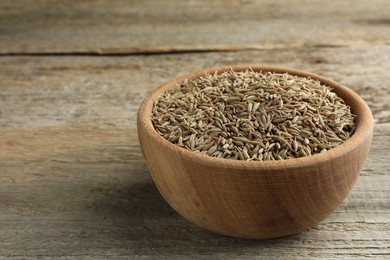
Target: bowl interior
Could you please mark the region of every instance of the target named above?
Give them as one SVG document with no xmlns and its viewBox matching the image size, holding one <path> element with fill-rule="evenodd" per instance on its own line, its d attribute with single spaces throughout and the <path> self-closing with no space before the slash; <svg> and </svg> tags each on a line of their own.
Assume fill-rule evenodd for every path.
<svg viewBox="0 0 390 260">
<path fill-rule="evenodd" d="M 140 107 L 138 114 L 138 118 L 141 129 L 138 131 L 146 131 L 149 137 L 160 144 L 166 149 L 174 149 L 182 156 L 205 163 L 209 165 L 219 165 L 223 164 L 227 167 L 233 168 L 252 167 L 283 168 L 296 165 L 311 164 L 316 161 L 329 160 L 332 158 L 354 149 L 370 135 L 372 134 L 373 122 L 371 111 L 365 102 L 355 93 L 350 89 L 330 79 L 311 73 L 303 71 L 287 68 L 267 66 L 247 65 L 241 65 L 239 66 L 234 66 L 214 68 L 207 69 L 187 74 L 174 79 L 162 85 L 150 93 L 146 98 Z M 171 143 L 158 134 L 154 128 L 151 120 L 152 114 L 152 108 L 155 101 L 167 90 L 174 87 L 179 83 L 186 79 L 191 80 L 208 74 L 221 73 L 232 69 L 235 71 L 242 71 L 249 70 L 266 72 L 287 73 L 298 76 L 304 77 L 308 77 L 319 80 L 323 84 L 328 86 L 351 107 L 351 112 L 357 117 L 355 118 L 356 128 L 355 133 L 344 143 L 323 153 L 291 159 L 271 161 L 241 161 L 229 159 L 218 158 L 196 153 L 185 149 Z"/>
</svg>

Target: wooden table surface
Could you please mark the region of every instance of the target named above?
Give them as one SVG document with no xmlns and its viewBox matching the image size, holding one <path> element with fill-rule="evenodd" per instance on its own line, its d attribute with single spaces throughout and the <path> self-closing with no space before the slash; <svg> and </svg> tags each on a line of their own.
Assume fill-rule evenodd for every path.
<svg viewBox="0 0 390 260">
<path fill-rule="evenodd" d="M 117 259 L 121 258 L 194 259 L 282 258 L 287 259 L 318 258 L 390 258 L 390 3 L 386 0 L 359 0 L 331 1 L 316 0 L 214 1 L 124 1 L 92 0 L 72 1 L 37 1 L 7 0 L 0 3 L 0 258 L 48 258 Z M 136 131 L 136 113 L 141 101 L 149 91 L 173 77 L 202 68 L 234 64 L 265 64 L 291 67 L 306 70 L 332 78 L 348 86 L 364 98 L 371 108 L 375 119 L 375 130 L 372 148 L 360 178 L 343 204 L 330 216 L 315 227 L 293 236 L 269 240 L 247 240 L 225 237 L 205 231 L 186 221 L 165 203 L 150 178 L 141 153 Z"/>
</svg>

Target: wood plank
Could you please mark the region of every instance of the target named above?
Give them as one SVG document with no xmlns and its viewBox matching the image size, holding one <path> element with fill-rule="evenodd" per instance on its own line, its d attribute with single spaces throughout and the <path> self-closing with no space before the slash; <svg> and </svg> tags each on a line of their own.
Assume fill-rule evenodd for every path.
<svg viewBox="0 0 390 260">
<path fill-rule="evenodd" d="M 259 241 L 235 239 L 213 234 L 192 225 L 178 215 L 164 202 L 149 177 L 143 161 L 134 128 L 107 126 L 58 125 L 35 128 L 0 128 L 0 170 L 0 255 L 23 257 L 60 257 L 67 256 L 115 258 L 123 256 L 138 255 L 171 258 L 193 257 L 198 255 L 228 258 L 261 256 L 266 257 L 320 257 L 324 258 L 373 256 L 384 257 L 390 255 L 390 185 L 390 164 L 387 151 L 390 147 L 390 124 L 381 124 L 375 126 L 375 135 L 371 153 L 361 176 L 349 197 L 331 216 L 315 227 L 295 236 L 279 239 Z"/>
<path fill-rule="evenodd" d="M 208 67 L 238 64 L 265 64 L 283 66 L 306 70 L 329 77 L 348 86 L 364 98 L 373 111 L 375 122 L 380 123 L 390 122 L 390 108 L 388 100 L 390 93 L 389 83 L 390 79 L 390 46 L 367 47 L 316 48 L 283 50 L 273 50 L 238 52 L 137 56 L 109 57 L 61 56 L 63 57 L 45 56 L 0 57 L 0 113 L 0 126 L 19 127 L 30 127 L 61 124 L 87 124 L 91 125 L 108 124 L 124 127 L 135 127 L 134 119 L 139 105 L 146 93 L 165 81 L 182 74 Z"/>
<path fill-rule="evenodd" d="M 188 1 L 130 1 L 95 1 L 87 0 L 77 1 L 69 5 L 64 1 L 54 1 L 44 0 L 30 1 L 0 1 L 0 54 L 35 53 L 92 53 L 101 54 L 124 53 L 158 53 L 162 52 L 203 51 L 296 48 L 315 46 L 385 45 L 390 43 L 390 6 L 387 0 L 370 0 L 323 1 L 319 0 L 277 1 L 270 0 L 262 1 L 243 1 L 231 0 L 222 2 L 201 0 Z"/>
</svg>

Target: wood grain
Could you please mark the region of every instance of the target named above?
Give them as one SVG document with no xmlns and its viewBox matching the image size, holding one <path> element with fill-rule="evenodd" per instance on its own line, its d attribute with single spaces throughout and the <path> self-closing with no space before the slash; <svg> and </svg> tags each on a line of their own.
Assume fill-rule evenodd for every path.
<svg viewBox="0 0 390 260">
<path fill-rule="evenodd" d="M 49 257 L 76 256 L 88 258 L 118 258 L 133 255 L 158 256 L 164 258 L 190 258 L 195 255 L 217 258 L 254 257 L 318 257 L 322 258 L 349 257 L 384 257 L 389 255 L 390 219 L 389 161 L 390 129 L 388 121 L 387 89 L 389 48 L 384 46 L 370 47 L 306 49 L 299 53 L 293 50 L 226 53 L 222 56 L 214 53 L 135 57 L 1 57 L 0 128 L 0 170 L 0 256 L 31 257 Z M 336 79 L 351 87 L 369 102 L 378 123 L 375 128 L 372 150 L 361 176 L 349 197 L 331 216 L 317 226 L 293 237 L 266 241 L 248 241 L 217 236 L 193 226 L 176 214 L 163 200 L 152 183 L 145 167 L 137 139 L 135 125 L 135 113 L 146 93 L 172 77 L 204 67 L 238 63 L 265 63 L 305 69 Z M 358 64 L 368 64 L 364 68 Z"/>
<path fill-rule="evenodd" d="M 193 71 L 209 67 L 240 64 L 265 64 L 289 67 L 313 72 L 328 77 L 348 86 L 362 97 L 368 104 L 372 110 L 375 122 L 380 123 L 390 122 L 390 107 L 388 101 L 390 90 L 388 86 L 390 79 L 390 46 L 376 46 L 372 47 L 308 48 L 310 49 L 211 53 L 117 57 L 49 56 L 45 57 L 28 56 L 14 57 L 0 57 L 1 90 L 0 95 L 0 126 L 21 127 L 30 127 L 57 124 L 108 124 L 125 127 L 135 127 L 135 121 L 128 120 L 135 117 L 139 104 L 148 92 L 171 78 Z"/>
<path fill-rule="evenodd" d="M 375 127 L 372 150 L 362 173 L 352 192 L 338 209 L 319 225 L 295 236 L 273 240 L 257 241 L 234 239 L 212 234 L 194 226 L 177 215 L 163 200 L 152 183 L 145 167 L 135 134 L 135 129 L 110 126 L 95 127 L 66 125 L 26 129 L 14 128 L 1 128 L 0 133 L 1 154 L 0 197 L 0 256 L 51 257 L 76 256 L 90 258 L 118 258 L 133 255 L 155 256 L 180 259 L 197 255 L 208 257 L 232 259 L 236 257 L 250 258 L 254 256 L 271 257 L 321 257 L 325 258 L 346 257 L 384 257 L 390 255 L 390 208 L 389 169 L 388 153 L 390 141 L 390 124 L 382 124 Z M 20 144 L 9 144 L 16 139 Z"/>
<path fill-rule="evenodd" d="M 390 55 L 389 6 L 387 0 L 308 1 L 225 1 L 220 3 L 212 1 L 124 1 L 86 0 L 69 2 L 60 0 L 16 0 L 0 2 L 0 258 L 55 259 L 63 258 L 102 259 L 154 258 L 165 259 L 231 259 L 324 258 L 388 258 L 390 254 L 390 209 L 389 172 L 390 126 L 389 87 Z M 298 235 L 282 239 L 255 241 L 226 238 L 206 232 L 190 224 L 175 213 L 163 200 L 152 183 L 145 167 L 136 136 L 135 114 L 141 101 L 149 91 L 169 79 L 188 72 L 208 67 L 248 63 L 287 66 L 314 72 L 334 79 L 350 87 L 365 99 L 372 109 L 376 123 L 371 153 L 356 186 L 343 204 L 321 224 Z"/>
<path fill-rule="evenodd" d="M 368 4 L 365 0 L 329 1 L 314 0 L 282 1 L 245 1 L 231 0 L 222 2 L 201 0 L 188 2 L 170 0 L 161 2 L 157 0 L 147 2 L 139 1 L 95 1 L 87 0 L 77 1 L 70 4 L 60 0 L 54 1 L 43 0 L 31 1 L 0 1 L 0 54 L 35 53 L 87 53 L 94 54 L 180 52 L 184 51 L 270 49 L 330 46 L 383 45 L 390 44 L 390 6 L 386 0 L 371 0 Z"/>
</svg>

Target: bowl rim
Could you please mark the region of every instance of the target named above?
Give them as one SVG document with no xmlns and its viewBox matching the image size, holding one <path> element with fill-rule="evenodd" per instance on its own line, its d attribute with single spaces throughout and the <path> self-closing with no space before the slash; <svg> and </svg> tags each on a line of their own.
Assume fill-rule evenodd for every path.
<svg viewBox="0 0 390 260">
<path fill-rule="evenodd" d="M 232 66 L 212 67 L 185 74 L 170 80 L 164 83 L 150 92 L 141 104 L 137 113 L 138 131 L 138 136 L 141 130 L 150 138 L 161 145 L 164 149 L 168 149 L 180 155 L 180 157 L 192 161 L 209 165 L 223 166 L 234 169 L 241 169 L 246 167 L 259 169 L 263 168 L 272 169 L 277 169 L 297 166 L 312 165 L 322 161 L 329 161 L 355 149 L 369 137 L 373 134 L 373 117 L 370 109 L 362 98 L 349 88 L 337 82 L 323 76 L 309 72 L 301 70 L 284 67 L 263 65 L 234 65 Z M 152 123 L 152 109 L 154 102 L 167 90 L 175 86 L 186 79 L 191 80 L 208 74 L 221 73 L 228 70 L 241 71 L 249 70 L 267 72 L 284 73 L 304 77 L 309 77 L 318 80 L 323 84 L 332 88 L 332 91 L 342 98 L 351 108 L 351 112 L 356 115 L 355 121 L 356 127 L 354 134 L 347 140 L 343 143 L 323 153 L 307 156 L 282 160 L 246 161 L 213 157 L 195 152 L 178 146 L 170 142 L 161 136 L 155 129 Z"/>
</svg>

